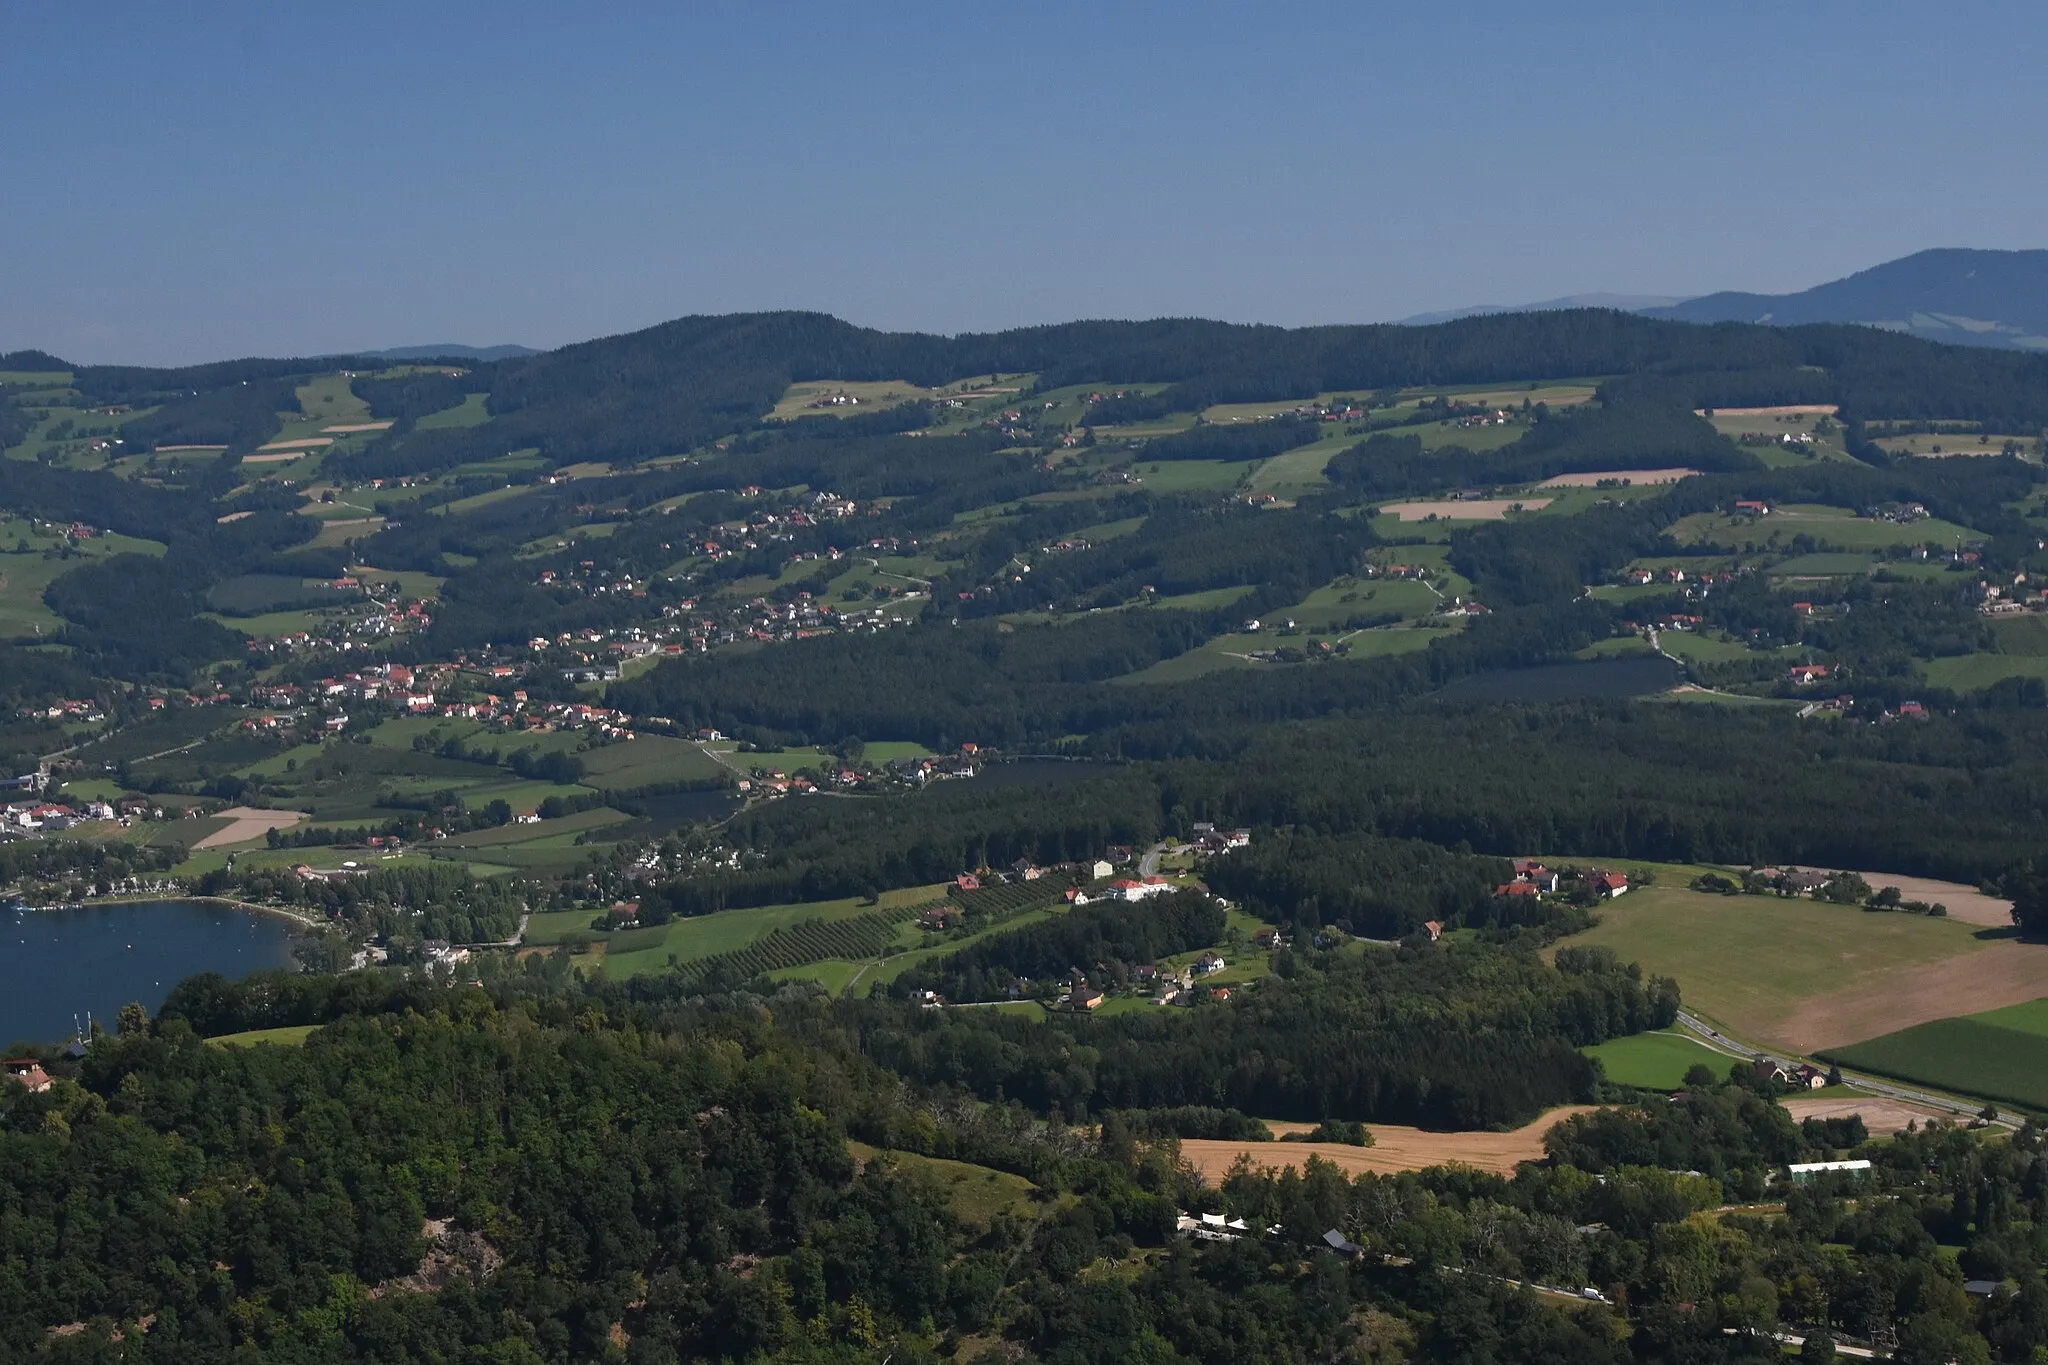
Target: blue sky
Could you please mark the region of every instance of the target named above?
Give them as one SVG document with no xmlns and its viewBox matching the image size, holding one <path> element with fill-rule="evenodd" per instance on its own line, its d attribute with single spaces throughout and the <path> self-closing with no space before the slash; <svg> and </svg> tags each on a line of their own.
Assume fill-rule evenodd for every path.
<svg viewBox="0 0 2048 1365">
<path fill-rule="evenodd" d="M 1083 316 L 1201 315 L 1292 324 L 1389 319 L 1435 309 L 1599 290 L 1669 294 L 1801 288 L 1926 246 L 2048 246 L 2048 81 L 2048 7 L 2025 4 L 1241 4 L 630 4 L 48 5 L 0 0 L 0 347 L 36 345 L 82 361 L 159 363 L 434 342 L 558 344 L 693 313 L 805 306 L 878 327 L 974 331 Z"/>
</svg>

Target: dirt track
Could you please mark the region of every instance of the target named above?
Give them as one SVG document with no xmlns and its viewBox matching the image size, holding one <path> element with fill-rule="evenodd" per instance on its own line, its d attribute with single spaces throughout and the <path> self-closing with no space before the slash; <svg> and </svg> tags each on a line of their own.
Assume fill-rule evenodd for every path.
<svg viewBox="0 0 2048 1365">
<path fill-rule="evenodd" d="M 1971 1014 L 2048 996 L 2048 945 L 2006 940 L 1989 944 L 1982 950 L 1935 962 L 1887 969 L 1848 987 L 1811 997 L 1794 1006 L 1782 1023 L 1769 1029 L 1771 1039 L 1802 1053 L 1859 1042 L 1933 1020 Z"/>
<path fill-rule="evenodd" d="M 1518 1162 L 1543 1158 L 1542 1136 L 1558 1122 L 1591 1109 L 1590 1105 L 1555 1109 L 1525 1127 L 1505 1133 L 1478 1132 L 1440 1133 L 1393 1125 L 1370 1125 L 1376 1145 L 1366 1148 L 1330 1143 L 1285 1142 L 1247 1143 L 1216 1140 L 1182 1139 L 1181 1152 L 1210 1182 L 1220 1182 L 1241 1153 L 1249 1156 L 1255 1167 L 1300 1167 L 1310 1155 L 1320 1156 L 1353 1175 L 1363 1172 L 1396 1173 L 1456 1162 L 1499 1174 L 1512 1174 Z M 1281 1132 L 1313 1125 L 1278 1125 Z"/>
<path fill-rule="evenodd" d="M 1925 1126 L 1930 1119 L 1941 1118 L 1953 1120 L 1954 1116 L 1891 1099 L 1868 1097 L 1814 1097 L 1786 1099 L 1782 1105 L 1796 1121 L 1810 1117 L 1831 1118 L 1860 1114 L 1872 1135 L 1887 1136 L 1903 1129 L 1909 1121 Z"/>
</svg>

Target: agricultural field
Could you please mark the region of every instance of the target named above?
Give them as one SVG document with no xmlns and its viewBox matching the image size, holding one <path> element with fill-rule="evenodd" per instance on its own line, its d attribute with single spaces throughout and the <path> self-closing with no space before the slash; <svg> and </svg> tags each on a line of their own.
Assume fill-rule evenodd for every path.
<svg viewBox="0 0 2048 1365">
<path fill-rule="evenodd" d="M 209 1045 L 220 1047 L 249 1046 L 259 1044 L 266 1044 L 291 1047 L 302 1046 L 319 1025 L 295 1025 L 245 1031 L 212 1037 L 205 1040 Z"/>
<path fill-rule="evenodd" d="M 416 423 L 416 429 L 430 430 L 469 427 L 483 424 L 491 417 L 486 407 L 488 395 L 483 393 L 466 394 L 462 403 L 425 416 Z M 470 473 L 483 467 L 479 465 L 466 467 Z"/>
<path fill-rule="evenodd" d="M 2040 999 L 1975 1014 L 1935 1020 L 1827 1051 L 1824 1056 L 1845 1066 L 1924 1085 L 2048 1111 L 2048 999 Z"/>
<path fill-rule="evenodd" d="M 1615 1083 L 1651 1090 L 1674 1091 L 1683 1088 L 1685 1073 L 1696 1064 L 1710 1066 L 1718 1077 L 1725 1076 L 1732 1059 L 1678 1032 L 1653 1032 L 1610 1040 L 1581 1050 L 1601 1063 L 1605 1076 Z"/>
<path fill-rule="evenodd" d="M 0 515 L 0 639 L 38 639 L 62 630 L 64 622 L 43 602 L 43 593 L 54 579 L 93 560 L 126 553 L 161 556 L 166 548 L 159 542 L 109 533 L 74 542 L 63 527 L 20 515 Z"/>
<path fill-rule="evenodd" d="M 1392 1124 L 1368 1124 L 1374 1143 L 1368 1148 L 1344 1144 L 1276 1141 L 1247 1143 L 1223 1140 L 1181 1139 L 1180 1151 L 1210 1182 L 1220 1183 L 1241 1155 L 1255 1167 L 1300 1169 L 1311 1155 L 1329 1161 L 1351 1176 L 1364 1172 L 1391 1174 L 1454 1163 L 1501 1175 L 1512 1175 L 1520 1162 L 1543 1159 L 1543 1135 L 1564 1119 L 1589 1110 L 1590 1105 L 1556 1109 L 1511 1132 L 1434 1132 Z M 1310 1125 L 1299 1122 L 1268 1122 L 1269 1129 L 1294 1132 Z"/>
<path fill-rule="evenodd" d="M 1743 444 L 1744 449 L 1772 468 L 1804 464 L 1814 460 L 1852 461 L 1831 409 L 1808 407 L 1795 409 L 1717 409 L 1706 418 L 1719 433 L 1739 442 L 1744 435 L 1760 434 L 1774 439 L 1787 435 L 1804 441 L 1812 451 L 1810 455 L 1794 447 L 1768 444 Z"/>
<path fill-rule="evenodd" d="M 666 970 L 671 955 L 684 964 L 753 947 L 777 932 L 813 923 L 852 920 L 881 911 L 905 911 L 943 899 L 947 887 L 943 885 L 906 888 L 884 893 L 875 905 L 855 896 L 839 900 L 733 910 L 674 921 L 665 925 L 608 934 L 604 966 L 607 975 L 621 977 Z"/>
<path fill-rule="evenodd" d="M 589 749 L 580 754 L 588 784 L 604 792 L 682 781 L 701 782 L 723 777 L 727 770 L 695 743 L 660 735 L 640 734 L 630 741 Z"/>
<path fill-rule="evenodd" d="M 1857 517 L 1853 510 L 1814 504 L 1775 505 L 1767 517 L 1739 518 L 1719 513 L 1695 513 L 1672 525 L 1671 537 L 1681 545 L 1711 541 L 1763 549 L 1782 548 L 1801 535 L 1837 551 L 1882 551 L 1932 545 L 1948 548 L 1981 540 L 1981 534 L 1938 518 L 1925 518 L 1906 524 Z"/>
<path fill-rule="evenodd" d="M 1873 437 L 1874 444 L 1893 454 L 1926 457 L 1998 456 L 2009 447 L 2016 448 L 2022 458 L 2041 459 L 2044 446 L 2039 434 L 1962 434 L 1952 433 L 1918 433 L 1905 435 Z"/>
<path fill-rule="evenodd" d="M 1848 1042 L 1883 1031 L 1888 1021 L 1919 1022 L 1958 1013 L 1959 1002 L 2004 1003 L 2033 997 L 2048 966 L 2048 948 L 1985 935 L 1989 932 L 1954 920 L 1864 910 L 1796 899 L 1716 895 L 1689 890 L 1680 876 L 1668 875 L 1600 908 L 1601 924 L 1566 942 L 1608 948 L 1649 972 L 1675 977 L 1689 1007 L 1726 1027 L 1731 1034 L 1799 1052 Z"/>
<path fill-rule="evenodd" d="M 1976 653 L 1922 661 L 1921 669 L 1930 685 L 1962 692 L 1978 691 L 2010 678 L 2032 678 L 2048 680 L 2048 656 Z"/>
<path fill-rule="evenodd" d="M 784 421 L 817 416 L 843 417 L 880 411 L 933 396 L 934 392 L 905 381 L 817 381 L 792 384 L 768 415 L 768 420 Z M 854 401 L 836 404 L 830 401 L 836 397 Z"/>
</svg>

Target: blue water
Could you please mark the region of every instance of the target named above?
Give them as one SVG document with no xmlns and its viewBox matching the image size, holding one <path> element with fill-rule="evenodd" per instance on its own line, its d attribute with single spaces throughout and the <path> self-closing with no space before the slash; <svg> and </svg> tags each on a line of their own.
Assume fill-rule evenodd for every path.
<svg viewBox="0 0 2048 1365">
<path fill-rule="evenodd" d="M 175 901 L 49 911 L 0 910 L 0 1043 L 61 1040 L 71 1034 L 74 1016 L 82 1022 L 88 1010 L 111 1030 L 119 1007 L 140 1000 L 153 1014 L 183 977 L 213 970 L 233 979 L 266 968 L 291 966 L 292 923 L 282 917 Z"/>
</svg>

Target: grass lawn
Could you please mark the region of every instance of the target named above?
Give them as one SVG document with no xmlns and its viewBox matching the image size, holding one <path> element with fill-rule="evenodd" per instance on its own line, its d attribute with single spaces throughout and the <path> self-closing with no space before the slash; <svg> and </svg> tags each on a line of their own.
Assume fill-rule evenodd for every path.
<svg viewBox="0 0 2048 1365">
<path fill-rule="evenodd" d="M 1937 1020 L 1825 1053 L 1828 1059 L 1852 1067 L 1952 1091 L 2016 1103 L 2038 1110 L 2048 1110 L 2048 1000 L 2039 1000 L 1969 1016 Z"/>
<path fill-rule="evenodd" d="M 1650 972 L 1676 978 L 1688 1007 L 1728 1026 L 1733 1034 L 1769 1042 L 1802 999 L 1872 980 L 1887 969 L 1935 962 L 1986 948 L 1972 926 L 1953 920 L 1870 912 L 1816 902 L 1768 897 L 1722 896 L 1690 891 L 1681 876 L 1671 875 L 1600 907 L 1601 924 L 1564 941 L 1569 944 L 1607 947 Z"/>
<path fill-rule="evenodd" d="M 1716 1076 L 1725 1076 L 1732 1059 L 1702 1045 L 1682 1033 L 1654 1032 L 1610 1040 L 1580 1051 L 1600 1061 L 1607 1078 L 1619 1084 L 1661 1091 L 1674 1091 L 1683 1087 L 1683 1075 L 1691 1067 L 1702 1063 L 1714 1069 Z"/>
<path fill-rule="evenodd" d="M 2021 656 L 2048 657 L 2048 616 L 2028 615 L 1994 618 L 1991 623 L 2002 653 Z"/>
<path fill-rule="evenodd" d="M 769 419 L 784 421 L 817 416 L 843 417 L 876 412 L 929 396 L 931 391 L 902 380 L 872 381 L 846 381 L 828 380 L 794 383 L 785 392 L 769 415 Z M 857 403 L 818 406 L 819 401 L 836 395 L 858 399 Z"/>
<path fill-rule="evenodd" d="M 832 995 L 844 994 L 869 963 L 833 959 L 776 970 L 768 974 L 771 979 L 777 981 L 808 980 L 816 982 Z"/>
<path fill-rule="evenodd" d="M 252 1030 L 213 1037 L 206 1040 L 211 1046 L 242 1046 L 267 1043 L 283 1046 L 301 1046 L 318 1025 L 301 1025 Z"/>
<path fill-rule="evenodd" d="M 533 913 L 528 922 L 524 943 L 537 946 L 544 946 L 562 943 L 568 938 L 583 934 L 597 935 L 591 929 L 592 921 L 597 918 L 597 912 L 589 908 Z"/>
</svg>

